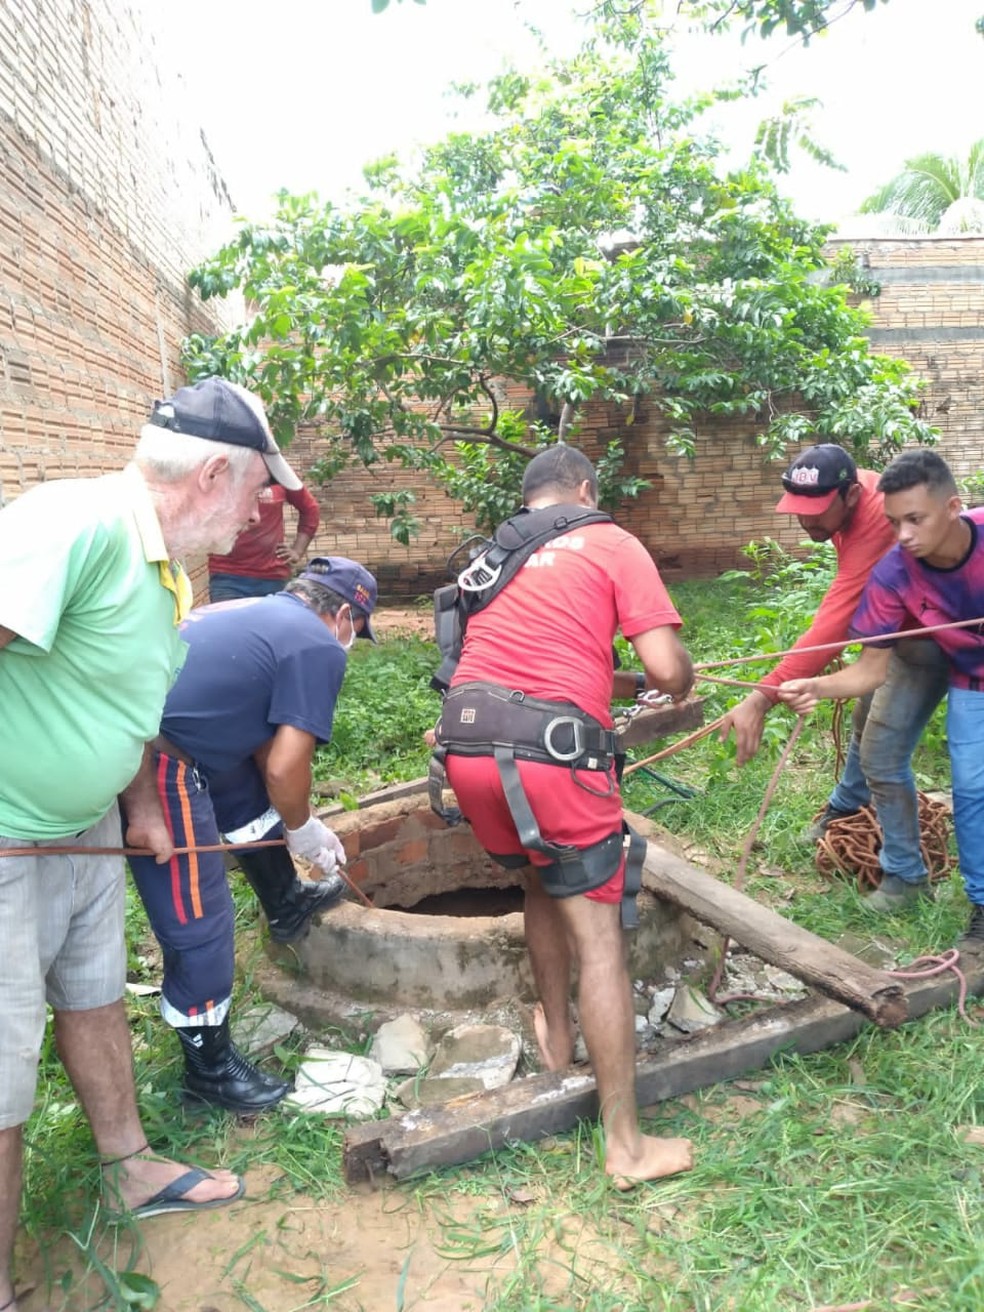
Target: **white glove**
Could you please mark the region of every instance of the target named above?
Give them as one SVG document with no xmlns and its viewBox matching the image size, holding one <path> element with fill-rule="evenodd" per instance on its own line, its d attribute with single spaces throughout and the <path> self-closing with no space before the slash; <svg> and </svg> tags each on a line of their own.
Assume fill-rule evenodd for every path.
<svg viewBox="0 0 984 1312">
<path fill-rule="evenodd" d="M 303 825 L 296 829 L 290 829 L 285 826 L 284 832 L 288 850 L 312 863 L 325 875 L 333 875 L 339 865 L 344 865 L 346 861 L 346 854 L 343 846 L 336 834 L 319 819 L 312 815 Z"/>
</svg>

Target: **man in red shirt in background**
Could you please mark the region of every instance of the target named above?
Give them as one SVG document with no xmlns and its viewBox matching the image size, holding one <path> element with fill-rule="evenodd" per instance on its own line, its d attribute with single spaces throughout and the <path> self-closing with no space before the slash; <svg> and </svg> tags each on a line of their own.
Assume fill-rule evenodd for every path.
<svg viewBox="0 0 984 1312">
<path fill-rule="evenodd" d="M 319 503 L 304 486 L 295 492 L 275 484 L 263 490 L 258 501 L 259 523 L 240 534 L 231 552 L 224 555 L 210 555 L 208 559 L 209 579 L 209 599 L 212 603 L 237 598 L 262 596 L 282 591 L 294 568 L 305 558 L 320 521 L 321 513 Z M 288 546 L 285 539 L 284 504 L 290 504 L 298 513 L 297 531 L 292 545 Z"/>
<path fill-rule="evenodd" d="M 635 1039 L 633 1005 L 622 936 L 622 902 L 626 893 L 621 804 L 611 743 L 610 699 L 637 693 L 637 675 L 613 669 L 612 639 L 619 628 L 637 651 L 649 686 L 681 698 L 693 683 L 691 659 L 675 634 L 681 623 L 650 555 L 638 540 L 609 521 L 563 529 L 532 554 L 498 594 L 468 620 L 461 657 L 442 710 L 436 740 L 447 748 L 446 775 L 478 841 L 502 866 L 527 869 L 524 912 L 526 940 L 539 1001 L 534 1024 L 544 1067 L 560 1071 L 572 1063 L 574 1043 L 570 1004 L 572 965 L 578 965 L 578 1018 L 595 1075 L 605 1138 L 605 1169 L 620 1187 L 690 1169 L 693 1151 L 687 1139 L 657 1139 L 640 1133 L 635 1098 Z M 573 508 L 597 506 L 597 481 L 592 463 L 578 450 L 560 443 L 533 457 L 523 477 L 524 507 L 531 511 L 557 506 L 559 525 Z M 466 740 L 468 725 L 489 723 L 497 742 L 478 747 Z M 530 750 L 525 740 L 531 731 L 555 751 Z M 575 746 L 561 752 L 576 720 Z"/>
<path fill-rule="evenodd" d="M 930 639 L 909 639 L 894 646 L 886 683 L 855 702 L 852 737 L 843 773 L 828 801 L 827 808 L 808 834 L 814 842 L 832 820 L 855 813 L 873 801 L 884 836 L 879 858 L 883 872 L 911 883 L 926 879 L 927 873 L 920 849 L 918 801 L 910 759 L 926 724 L 948 687 L 948 666 L 941 649 Z M 848 453 L 836 444 L 821 444 L 802 451 L 782 477 L 785 493 L 776 506 L 777 512 L 796 515 L 803 529 L 814 542 L 832 541 L 838 558 L 835 577 L 809 629 L 795 642 L 792 652 L 759 682 L 776 689 L 785 681 L 818 676 L 837 653 L 830 650 L 810 653 L 802 648 L 847 641 L 849 626 L 872 568 L 896 542 L 895 534 L 885 515 L 876 471 L 858 470 Z M 722 741 L 735 729 L 739 766 L 753 757 L 760 744 L 765 716 L 779 698 L 770 691 L 755 688 L 725 718 L 720 733 Z M 879 889 L 865 903 L 879 912 L 893 909 L 898 901 Z"/>
</svg>

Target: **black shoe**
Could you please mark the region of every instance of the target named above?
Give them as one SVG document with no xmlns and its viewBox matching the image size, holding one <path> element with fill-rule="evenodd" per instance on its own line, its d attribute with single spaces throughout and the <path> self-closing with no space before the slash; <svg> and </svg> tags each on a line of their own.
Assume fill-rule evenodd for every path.
<svg viewBox="0 0 984 1312">
<path fill-rule="evenodd" d="M 289 942 L 300 936 L 315 913 L 330 910 L 342 900 L 347 888 L 345 881 L 335 874 L 317 882 L 297 880 L 295 886 L 274 918 L 268 918 L 270 937 L 277 942 Z"/>
<path fill-rule="evenodd" d="M 825 834 L 830 824 L 835 821 L 859 814 L 858 810 L 846 811 L 841 810 L 828 803 L 824 810 L 814 818 L 809 827 L 803 831 L 800 837 L 802 842 L 812 845 L 817 843 Z"/>
<path fill-rule="evenodd" d="M 247 1059 L 233 1044 L 229 1035 L 229 1021 L 227 1016 L 220 1026 L 183 1027 L 176 1030 L 183 1049 L 185 1060 L 184 1089 L 190 1097 L 241 1115 L 254 1115 L 276 1105 L 290 1089 L 289 1083 L 266 1074 Z"/>
<path fill-rule="evenodd" d="M 961 954 L 984 954 L 984 905 L 973 905 L 968 929 L 958 941 L 957 948 Z"/>
</svg>

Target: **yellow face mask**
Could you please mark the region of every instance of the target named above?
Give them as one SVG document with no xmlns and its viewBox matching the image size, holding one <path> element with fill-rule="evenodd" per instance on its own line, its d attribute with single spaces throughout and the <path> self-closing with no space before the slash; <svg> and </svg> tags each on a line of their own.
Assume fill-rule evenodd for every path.
<svg viewBox="0 0 984 1312">
<path fill-rule="evenodd" d="M 160 561 L 159 566 L 160 582 L 165 589 L 172 594 L 174 606 L 174 625 L 177 627 L 190 611 L 193 604 L 193 590 L 190 580 L 179 562 L 175 561 Z"/>
</svg>

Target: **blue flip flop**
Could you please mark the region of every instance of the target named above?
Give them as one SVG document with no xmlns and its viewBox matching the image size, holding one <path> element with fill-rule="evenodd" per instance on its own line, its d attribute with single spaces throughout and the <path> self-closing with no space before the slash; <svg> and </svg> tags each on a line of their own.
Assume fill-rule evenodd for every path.
<svg viewBox="0 0 984 1312">
<path fill-rule="evenodd" d="M 190 1169 L 167 1185 L 143 1204 L 122 1212 L 110 1214 L 108 1219 L 117 1224 L 133 1220 L 140 1220 L 167 1213 L 199 1211 L 212 1209 L 227 1205 L 241 1198 L 245 1191 L 245 1180 L 239 1176 L 237 1191 L 231 1196 L 201 1202 L 188 1199 L 184 1196 L 204 1180 L 214 1178 L 209 1171 L 199 1167 Z"/>
</svg>

